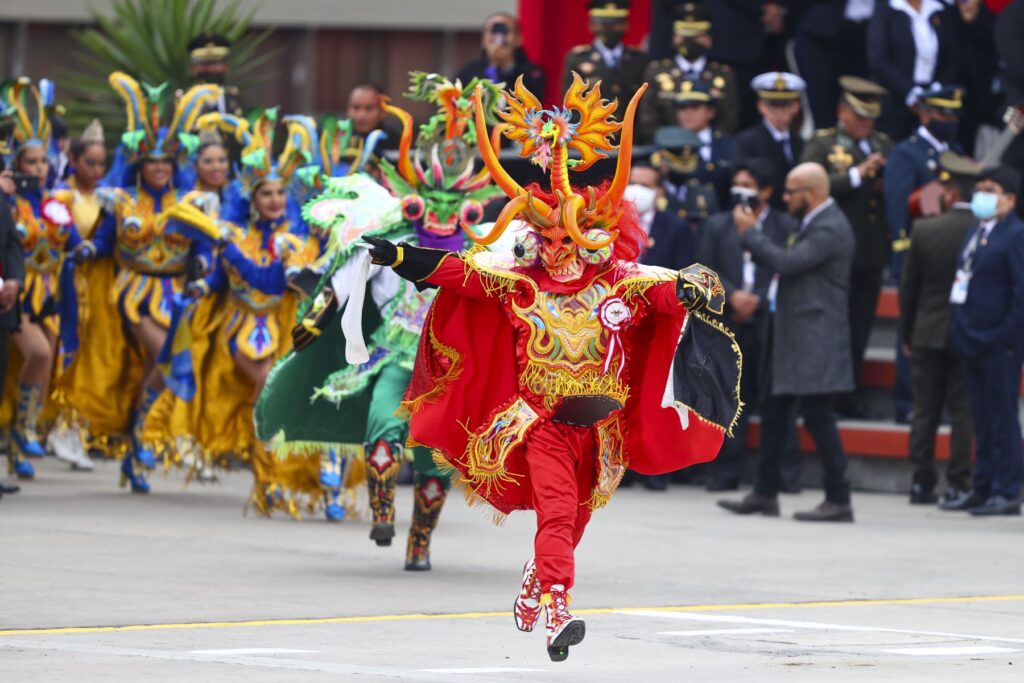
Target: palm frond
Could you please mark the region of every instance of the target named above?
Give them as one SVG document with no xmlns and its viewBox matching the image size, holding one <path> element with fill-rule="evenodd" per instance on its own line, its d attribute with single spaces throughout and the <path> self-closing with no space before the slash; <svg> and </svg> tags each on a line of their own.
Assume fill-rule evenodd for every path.
<svg viewBox="0 0 1024 683">
<path fill-rule="evenodd" d="M 108 13 L 93 12 L 94 26 L 74 32 L 73 36 L 79 50 L 72 50 L 71 67 L 62 70 L 59 81 L 64 92 L 59 94 L 67 109 L 66 120 L 72 132 L 79 132 L 93 118 L 99 118 L 107 134 L 106 140 L 113 142 L 124 123 L 123 105 L 107 83 L 107 74 L 121 69 L 140 80 L 154 85 L 166 82 L 172 92 L 186 89 L 192 82 L 188 44 L 191 39 L 207 31 L 224 34 L 233 44 L 229 59 L 233 84 L 243 89 L 276 76 L 267 66 L 280 54 L 280 49 L 267 49 L 265 44 L 273 30 L 254 31 L 251 24 L 259 6 L 243 11 L 240 0 L 114 0 Z"/>
</svg>

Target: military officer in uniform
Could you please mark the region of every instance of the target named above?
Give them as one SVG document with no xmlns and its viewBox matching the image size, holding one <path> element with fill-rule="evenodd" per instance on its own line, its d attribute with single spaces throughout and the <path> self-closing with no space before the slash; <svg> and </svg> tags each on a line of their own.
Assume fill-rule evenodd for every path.
<svg viewBox="0 0 1024 683">
<path fill-rule="evenodd" d="M 749 86 L 758 96 L 757 108 L 762 117 L 762 121 L 736 135 L 734 141 L 733 162 L 739 164 L 754 158 L 766 159 L 772 165 L 774 193 L 771 202 L 772 207 L 781 210 L 785 209 L 782 194 L 786 176 L 799 160 L 803 150 L 803 141 L 794 130 L 796 119 L 800 112 L 800 98 L 806 86 L 804 80 L 794 74 L 783 72 L 767 72 L 753 78 Z"/>
<path fill-rule="evenodd" d="M 678 53 L 674 57 L 651 62 L 647 67 L 643 80 L 651 85 L 652 89 L 641 103 L 641 131 L 643 140 L 650 141 L 656 128 L 675 124 L 674 98 L 685 81 L 707 81 L 710 85 L 712 95 L 718 103 L 715 125 L 717 130 L 729 134 L 735 132 L 738 121 L 739 97 L 735 74 L 730 67 L 708 59 L 708 54 L 711 48 L 711 15 L 702 4 L 688 0 L 674 10 L 673 31 L 673 43 Z"/>
<path fill-rule="evenodd" d="M 656 132 L 654 142 L 655 151 L 651 158 L 651 166 L 659 170 L 665 195 L 666 206 L 657 208 L 675 213 L 696 233 L 703 222 L 709 215 L 721 210 L 715 189 L 710 181 L 701 179 L 699 167 L 703 164 L 700 153 L 701 141 L 696 133 L 679 127 L 663 127 Z"/>
<path fill-rule="evenodd" d="M 630 0 L 588 0 L 589 30 L 595 36 L 592 43 L 575 47 L 566 56 L 563 74 L 563 91 L 572 83 L 572 73 L 576 72 L 591 82 L 601 80 L 601 92 L 604 97 L 618 99 L 617 119 L 621 120 L 629 100 L 643 82 L 644 71 L 648 60 L 645 52 L 634 47 L 626 46 L 621 42 L 628 26 Z"/>
<path fill-rule="evenodd" d="M 903 257 L 909 246 L 911 218 L 909 201 L 913 192 L 936 179 L 938 172 L 938 160 L 942 153 L 951 149 L 959 153 L 954 142 L 964 93 L 959 87 L 936 85 L 918 98 L 918 114 L 920 125 L 910 137 L 894 146 L 887 158 L 884 186 L 886 212 L 892 243 L 891 274 L 898 282 L 901 274 Z M 909 363 L 902 350 L 903 343 L 900 339 L 897 344 L 896 379 L 894 390 L 895 418 L 900 423 L 910 423 L 913 404 L 910 382 Z"/>
<path fill-rule="evenodd" d="M 707 82 L 686 80 L 682 82 L 674 98 L 676 125 L 696 134 L 700 142 L 699 153 L 700 157 L 694 176 L 702 183 L 710 183 L 716 194 L 720 207 L 728 204 L 733 138 L 723 134 L 713 126 L 717 109 L 717 103 Z"/>
<path fill-rule="evenodd" d="M 910 504 L 935 504 L 938 500 L 935 490 L 938 479 L 934 459 L 936 434 L 941 421 L 944 406 L 948 409 L 951 423 L 950 458 L 946 471 L 947 487 L 943 502 L 954 503 L 966 497 L 971 487 L 971 468 L 973 429 L 969 400 L 963 376 L 961 359 L 951 346 L 948 333 L 952 311 L 950 296 L 955 277 L 957 262 L 969 230 L 975 220 L 971 210 L 970 197 L 980 169 L 973 161 L 947 151 L 940 158 L 943 214 L 915 220 L 910 248 L 906 255 L 900 288 L 900 331 L 910 357 L 914 409 L 909 443 L 910 459 L 915 466 L 910 497 Z"/>
<path fill-rule="evenodd" d="M 228 60 L 232 43 L 223 35 L 207 32 L 196 37 L 189 42 L 188 47 L 191 65 L 191 71 L 197 83 L 211 83 L 223 86 L 223 95 L 216 107 L 216 111 L 239 116 L 245 116 L 238 88 L 226 84 L 229 67 Z"/>
<path fill-rule="evenodd" d="M 888 258 L 890 237 L 886 219 L 882 176 L 892 142 L 885 134 L 875 130 L 875 123 L 882 111 L 881 101 L 888 92 L 885 88 L 865 79 L 853 76 L 844 76 L 839 79 L 841 90 L 841 98 L 837 108 L 838 127 L 818 130 L 805 147 L 802 160 L 819 163 L 828 170 L 832 195 L 853 227 L 855 239 L 855 251 L 849 290 L 849 313 L 852 359 L 855 376 L 862 362 L 874 320 L 882 282 L 882 274 Z M 838 413 L 849 417 L 863 419 L 867 416 L 853 395 L 841 398 L 837 406 Z"/>
</svg>

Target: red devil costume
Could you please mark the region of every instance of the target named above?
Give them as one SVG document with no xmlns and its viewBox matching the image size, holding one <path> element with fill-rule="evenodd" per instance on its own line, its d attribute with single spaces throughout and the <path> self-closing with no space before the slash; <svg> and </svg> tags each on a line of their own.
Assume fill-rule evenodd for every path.
<svg viewBox="0 0 1024 683">
<path fill-rule="evenodd" d="M 427 318 L 405 405 L 411 416 L 411 440 L 433 448 L 437 462 L 455 470 L 470 499 L 487 501 L 501 516 L 515 510 L 536 509 L 535 561 L 527 563 L 514 617 L 520 630 L 532 630 L 545 605 L 549 654 L 558 662 L 584 637 L 584 623 L 568 614 L 568 592 L 574 581 L 573 552 L 594 509 L 606 505 L 628 467 L 645 474 L 660 474 L 714 458 L 738 411 L 739 355 L 730 335 L 698 310 L 721 311 L 725 293 L 715 273 L 697 265 L 680 272 L 635 264 L 641 237 L 633 206 L 622 199 L 629 175 L 633 118 L 644 87 L 631 99 L 622 124 L 611 119 L 616 104 L 600 99 L 599 83 L 590 88 L 577 75 L 560 108 L 544 109 L 520 81 L 507 93 L 508 109 L 501 113 L 504 136 L 521 144 L 521 153 L 551 172 L 552 193 L 521 187 L 501 167 L 487 134 L 482 109 L 476 104 L 477 141 L 486 167 L 511 199 L 488 235 L 469 235 L 482 246 L 494 243 L 515 217 L 530 227 L 517 235 L 512 255 L 476 248 L 462 255 L 373 239 L 372 258 L 422 286 L 441 288 Z M 621 139 L 614 179 L 597 187 L 576 188 L 569 184 L 569 171 L 586 169 L 612 149 L 616 132 Z"/>
</svg>

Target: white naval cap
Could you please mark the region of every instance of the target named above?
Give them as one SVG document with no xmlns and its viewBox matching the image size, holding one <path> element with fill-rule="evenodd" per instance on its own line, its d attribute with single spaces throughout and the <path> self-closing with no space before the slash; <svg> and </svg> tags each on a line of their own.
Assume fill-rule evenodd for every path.
<svg viewBox="0 0 1024 683">
<path fill-rule="evenodd" d="M 797 100 L 806 88 L 806 82 L 800 77 L 794 74 L 786 72 L 767 72 L 753 78 L 750 85 L 760 98 L 780 101 Z"/>
</svg>

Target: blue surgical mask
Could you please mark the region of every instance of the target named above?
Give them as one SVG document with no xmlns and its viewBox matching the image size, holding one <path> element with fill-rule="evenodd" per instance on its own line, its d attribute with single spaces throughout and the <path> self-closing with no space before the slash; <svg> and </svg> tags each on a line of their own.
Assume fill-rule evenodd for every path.
<svg viewBox="0 0 1024 683">
<path fill-rule="evenodd" d="M 971 209 L 974 216 L 980 220 L 986 220 L 996 216 L 998 205 L 998 197 L 995 193 L 987 192 L 977 191 L 972 195 Z"/>
</svg>

